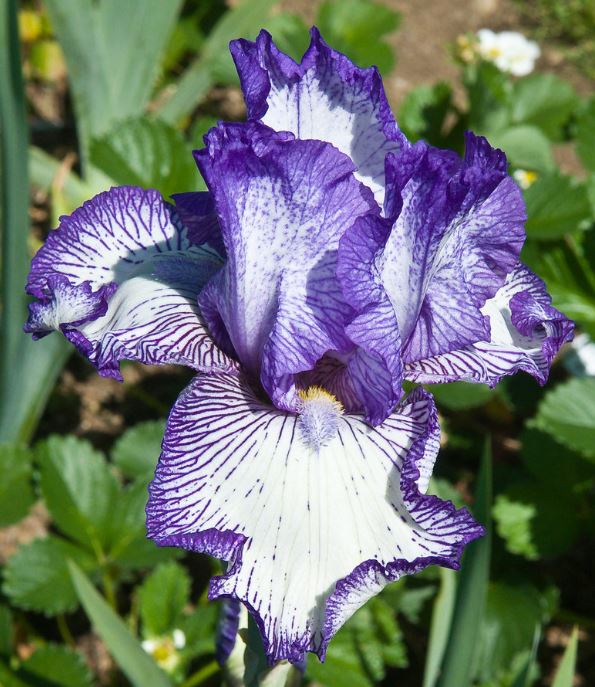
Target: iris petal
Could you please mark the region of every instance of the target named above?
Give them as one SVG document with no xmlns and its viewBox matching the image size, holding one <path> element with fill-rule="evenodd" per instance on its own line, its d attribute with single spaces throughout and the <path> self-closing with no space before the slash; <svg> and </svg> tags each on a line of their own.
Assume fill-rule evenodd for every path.
<svg viewBox="0 0 595 687">
<path fill-rule="evenodd" d="M 398 128 L 386 99 L 381 78 L 376 68 L 361 69 L 352 64 L 347 57 L 329 47 L 322 39 L 317 29 L 311 29 L 311 44 L 299 65 L 278 49 L 266 31 L 261 31 L 256 41 L 237 40 L 231 43 L 231 49 L 240 77 L 250 120 L 258 120 L 278 131 L 288 131 L 301 139 L 315 139 L 329 142 L 352 159 L 356 167 L 355 176 L 373 190 L 377 201 L 381 204 L 384 196 L 384 160 L 388 153 L 397 151 L 406 144 L 406 140 Z"/>
<path fill-rule="evenodd" d="M 359 415 L 342 415 L 335 436 L 316 451 L 300 430 L 300 417 L 280 411 L 259 401 L 241 375 L 224 373 L 198 376 L 181 396 L 171 414 L 147 509 L 148 533 L 158 543 L 207 552 L 230 561 L 226 575 L 211 580 L 210 597 L 235 597 L 247 605 L 261 629 L 269 659 L 300 661 L 307 650 L 323 656 L 330 638 L 353 612 L 388 582 L 433 563 L 457 568 L 464 543 L 480 535 L 482 530 L 464 510 L 456 511 L 452 504 L 424 494 L 439 446 L 436 413 L 430 396 L 419 388 L 380 428 L 372 429 Z"/>
<path fill-rule="evenodd" d="M 123 359 L 133 359 L 148 363 L 181 363 L 200 370 L 221 367 L 228 369 L 236 364 L 216 348 L 204 325 L 197 304 L 198 293 L 207 281 L 221 266 L 221 259 L 213 250 L 191 244 L 183 227 L 179 225 L 157 191 L 145 190 L 135 187 L 119 187 L 98 195 L 69 216 L 61 218 L 60 227 L 51 234 L 33 260 L 27 289 L 41 302 L 32 304 L 26 330 L 36 335 L 47 333 L 50 326 L 63 330 L 72 343 L 94 363 L 102 374 L 120 378 L 118 362 Z"/>
<path fill-rule="evenodd" d="M 532 375 L 542 384 L 546 383 L 552 361 L 562 344 L 572 339 L 574 325 L 568 318 L 551 306 L 551 299 L 547 292 L 544 282 L 519 262 L 508 276 L 505 284 L 481 310 L 489 318 L 491 335 L 488 341 L 478 341 L 473 344 L 445 354 L 414 361 L 405 366 L 405 374 L 408 379 L 423 383 L 447 382 L 460 380 L 484 383 L 495 386 L 503 376 L 510 375 L 522 370 Z"/>
<path fill-rule="evenodd" d="M 353 314 L 336 278 L 337 252 L 340 236 L 359 216 L 380 212 L 369 189 L 354 178 L 352 161 L 331 145 L 318 141 L 303 141 L 280 135 L 261 125 L 221 125 L 206 136 L 207 149 L 196 153 L 198 164 L 215 200 L 227 257 L 226 265 L 207 286 L 199 300 L 212 332 L 219 332 L 218 343 L 225 349 L 231 346 L 247 372 L 260 382 L 276 405 L 288 409 L 295 408 L 295 374 L 313 369 L 319 359 L 330 350 L 345 354 L 355 347 L 344 331 Z"/>
</svg>

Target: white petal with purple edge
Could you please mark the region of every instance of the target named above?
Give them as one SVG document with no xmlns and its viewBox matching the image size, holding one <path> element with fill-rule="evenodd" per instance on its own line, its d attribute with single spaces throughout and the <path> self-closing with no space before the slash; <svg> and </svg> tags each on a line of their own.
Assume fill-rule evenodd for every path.
<svg viewBox="0 0 595 687">
<path fill-rule="evenodd" d="M 49 325 L 61 329 L 70 341 L 97 366 L 101 373 L 119 378 L 119 360 L 124 359 L 139 360 L 149 364 L 168 363 L 184 364 L 199 370 L 218 368 L 230 369 L 236 364 L 217 348 L 209 336 L 198 307 L 198 294 L 205 284 L 223 265 L 220 256 L 206 246 L 193 245 L 187 235 L 157 191 L 131 187 L 119 187 L 97 195 L 68 217 L 62 217 L 59 228 L 52 233 L 33 259 L 27 289 L 41 301 L 32 304 L 26 330 L 37 336 L 47 333 Z"/>
<path fill-rule="evenodd" d="M 522 370 L 532 375 L 542 384 L 546 382 L 552 361 L 562 344 L 572 339 L 573 323 L 551 305 L 551 300 L 542 281 L 520 262 L 508 276 L 505 285 L 482 307 L 482 313 L 489 318 L 491 333 L 490 341 L 481 341 L 448 353 L 411 362 L 405 366 L 405 376 L 410 380 L 422 383 L 432 383 L 458 381 L 480 382 L 495 386 L 502 377 Z"/>
<path fill-rule="evenodd" d="M 259 400 L 238 374 L 199 375 L 180 397 L 169 418 L 161 456 L 147 506 L 148 535 L 162 545 L 174 545 L 211 554 L 230 561 L 226 575 L 211 580 L 210 597 L 229 596 L 242 600 L 254 615 L 262 633 L 269 660 L 302 660 L 306 650 L 324 656 L 329 639 L 346 619 L 385 583 L 434 563 L 457 568 L 463 545 L 483 532 L 466 511 L 456 511 L 452 504 L 424 494 L 438 449 L 438 427 L 432 399 L 420 389 L 379 428 L 371 428 L 361 416 L 345 415 L 337 417 L 337 431 L 318 450 L 308 441 L 299 416 L 278 411 Z"/>
<path fill-rule="evenodd" d="M 249 118 L 258 119 L 277 131 L 290 131 L 299 139 L 315 139 L 331 143 L 341 151 L 350 156 L 357 168 L 355 176 L 373 190 L 377 201 L 381 204 L 384 196 L 384 160 L 387 153 L 398 151 L 406 142 L 398 128 L 386 99 L 381 78 L 376 68 L 361 69 L 352 64 L 347 57 L 329 47 L 322 39 L 316 28 L 311 29 L 311 43 L 300 65 L 278 50 L 267 32 L 262 30 L 255 43 L 243 40 L 232 42 L 231 49 L 240 77 L 248 109 Z"/>
</svg>

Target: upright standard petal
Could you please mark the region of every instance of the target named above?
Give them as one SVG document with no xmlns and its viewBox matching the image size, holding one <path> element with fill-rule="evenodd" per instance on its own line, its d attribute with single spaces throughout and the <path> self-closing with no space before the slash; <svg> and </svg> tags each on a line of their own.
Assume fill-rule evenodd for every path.
<svg viewBox="0 0 595 687">
<path fill-rule="evenodd" d="M 313 432 L 314 419 L 308 411 L 324 405 L 325 392 L 315 389 L 305 394 L 301 415 L 287 414 L 262 403 L 239 374 L 200 375 L 183 393 L 169 418 L 162 454 L 150 492 L 147 514 L 148 533 L 158 544 L 205 552 L 230 562 L 225 575 L 211 580 L 210 598 L 229 597 L 241 600 L 254 616 L 261 631 L 269 660 L 301 661 L 308 650 L 323 658 L 330 638 L 353 612 L 388 582 L 435 563 L 457 569 L 464 544 L 481 535 L 482 530 L 465 510 L 456 511 L 452 504 L 424 494 L 438 449 L 438 425 L 431 397 L 419 388 L 383 425 L 373 430 L 360 415 L 342 415 L 334 404 L 334 431 Z M 329 430 L 333 401 L 324 420 Z"/>
<path fill-rule="evenodd" d="M 397 151 L 406 145 L 406 139 L 398 128 L 386 99 L 381 78 L 376 68 L 361 69 L 352 64 L 348 58 L 329 47 L 322 39 L 317 29 L 311 29 L 311 43 L 299 66 L 288 56 L 278 50 L 269 34 L 262 30 L 255 43 L 241 39 L 231 42 L 231 50 L 240 78 L 247 106 L 249 119 L 258 120 L 278 131 L 288 131 L 301 139 L 314 139 L 329 142 L 352 159 L 356 167 L 355 176 L 371 188 L 381 205 L 384 195 L 384 160 L 388 153 Z"/>
<path fill-rule="evenodd" d="M 406 363 L 448 353 L 480 340 L 489 340 L 490 322 L 482 308 L 497 292 L 516 263 L 524 238 L 525 212 L 521 192 L 507 174 L 504 153 L 491 148 L 485 139 L 468 134 L 465 158 L 461 161 L 454 153 L 435 149 L 421 142 L 399 154 L 387 157 L 387 193 L 385 207 L 387 219 L 370 217 L 358 220 L 342 238 L 339 256 L 339 273 L 344 287 L 357 303 L 358 313 L 373 311 L 381 314 L 385 329 L 384 346 L 387 355 L 402 343 L 402 358 Z"/>
<path fill-rule="evenodd" d="M 259 124 L 221 125 L 206 136 L 207 150 L 196 152 L 197 162 L 214 198 L 220 222 L 227 258 L 224 268 L 206 287 L 200 298 L 201 307 L 213 332 L 220 332 L 219 343 L 224 348 L 231 346 L 252 379 L 259 380 L 278 407 L 294 408 L 296 401 L 294 375 L 314 368 L 317 361 L 328 351 L 349 353 L 355 346 L 345 333 L 345 327 L 354 312 L 345 300 L 336 277 L 337 250 L 341 234 L 361 215 L 380 212 L 369 189 L 355 179 L 351 160 L 327 143 L 289 139 Z"/>
<path fill-rule="evenodd" d="M 572 340 L 574 325 L 571 321 L 553 307 L 543 281 L 519 262 L 508 276 L 505 284 L 482 308 L 483 314 L 489 318 L 491 335 L 488 341 L 479 341 L 449 353 L 414 361 L 405 366 L 405 374 L 408 379 L 422 383 L 448 382 L 461 380 L 484 383 L 495 386 L 503 376 L 510 375 L 522 370 L 532 375 L 542 384 L 546 382 L 553 359 L 563 344 Z"/>
<path fill-rule="evenodd" d="M 38 336 L 60 328 L 70 341 L 96 365 L 101 373 L 119 378 L 119 361 L 126 358 L 151 363 L 182 363 L 198 369 L 209 369 L 214 366 L 228 368 L 234 365 L 213 343 L 204 325 L 197 304 L 198 293 L 207 281 L 221 266 L 221 259 L 213 250 L 191 244 L 186 235 L 186 229 L 178 224 L 158 192 L 134 187 L 119 187 L 98 195 L 67 217 L 62 217 L 59 228 L 50 234 L 46 242 L 33 259 L 27 290 L 39 300 L 30 306 L 30 317 L 24 329 Z"/>
</svg>

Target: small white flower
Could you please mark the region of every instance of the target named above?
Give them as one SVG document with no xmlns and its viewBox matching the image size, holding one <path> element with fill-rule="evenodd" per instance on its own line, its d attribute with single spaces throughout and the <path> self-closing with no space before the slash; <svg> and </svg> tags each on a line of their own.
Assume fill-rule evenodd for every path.
<svg viewBox="0 0 595 687">
<path fill-rule="evenodd" d="M 539 175 L 534 171 L 530 170 L 518 169 L 513 173 L 513 177 L 520 187 L 521 189 L 525 190 L 531 186 L 537 179 Z"/>
<path fill-rule="evenodd" d="M 575 337 L 574 341 L 570 345 L 571 351 L 567 361 L 567 366 L 575 375 L 580 377 L 587 376 L 595 377 L 595 343 L 587 334 L 583 333 Z"/>
<path fill-rule="evenodd" d="M 186 639 L 185 634 L 182 630 L 178 629 L 174 629 L 172 636 L 173 638 L 174 645 L 176 649 L 183 649 L 186 644 Z"/>
<path fill-rule="evenodd" d="M 529 40 L 520 33 L 508 31 L 496 33 L 489 29 L 480 29 L 477 34 L 479 42 L 479 53 L 484 60 L 494 63 L 501 71 L 509 73 L 515 76 L 525 76 L 533 71 L 535 62 L 541 54 L 538 44 Z"/>
</svg>

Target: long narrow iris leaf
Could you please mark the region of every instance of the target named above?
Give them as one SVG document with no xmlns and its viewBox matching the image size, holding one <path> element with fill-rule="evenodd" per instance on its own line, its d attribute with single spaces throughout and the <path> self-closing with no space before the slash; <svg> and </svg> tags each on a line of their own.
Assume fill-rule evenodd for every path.
<svg viewBox="0 0 595 687">
<path fill-rule="evenodd" d="M 171 687 L 169 680 L 144 650 L 125 624 L 115 613 L 101 596 L 80 568 L 74 562 L 68 561 L 70 575 L 78 597 L 94 627 L 105 643 L 120 667 L 134 687 Z"/>
<path fill-rule="evenodd" d="M 492 486 L 491 447 L 486 441 L 478 483 L 475 516 L 486 528 L 485 536 L 469 544 L 463 559 L 457 590 L 451 625 L 442 663 L 442 669 L 437 683 L 438 687 L 468 687 L 471 682 L 478 636 L 483 616 L 489 579 L 491 544 L 491 532 L 490 517 Z"/>
<path fill-rule="evenodd" d="M 434 687 L 437 679 L 448 638 L 454 607 L 456 595 L 456 573 L 452 569 L 440 568 L 441 586 L 433 608 L 428 647 L 424 672 L 423 687 Z"/>
<path fill-rule="evenodd" d="M 576 668 L 576 664 L 578 640 L 578 628 L 575 626 L 569 642 L 551 687 L 571 687 L 574 683 L 574 679 Z"/>
</svg>

